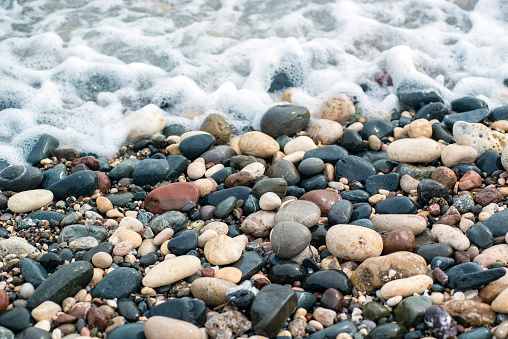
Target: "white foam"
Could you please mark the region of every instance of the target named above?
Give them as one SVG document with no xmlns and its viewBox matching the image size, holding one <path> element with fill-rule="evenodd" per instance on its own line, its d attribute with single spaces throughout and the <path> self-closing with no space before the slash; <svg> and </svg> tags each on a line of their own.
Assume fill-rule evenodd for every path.
<svg viewBox="0 0 508 339">
<path fill-rule="evenodd" d="M 454 1 L 440 0 L 343 0 L 286 1 L 190 0 L 184 2 L 99 0 L 65 2 L 54 0 L 22 1 L 0 0 L 0 107 L 7 108 L 0 112 L 0 156 L 14 163 L 22 163 L 39 134 L 49 133 L 58 138 L 62 147 L 71 147 L 105 156 L 113 155 L 124 141 L 127 132 L 117 124 L 125 115 L 150 103 L 158 104 L 167 114 L 166 123 L 181 123 L 190 128 L 197 128 L 208 114 L 218 112 L 224 114 L 237 133 L 250 126 L 258 129 L 261 116 L 271 106 L 281 102 L 281 92 L 267 93 L 274 75 L 283 71 L 296 87 L 292 91 L 292 101 L 315 111 L 331 94 L 344 93 L 354 98 L 365 114 L 380 110 L 398 110 L 396 88 L 408 83 L 439 90 L 448 102 L 461 96 L 472 95 L 485 100 L 492 109 L 508 103 L 508 88 L 502 84 L 508 76 L 508 5 L 505 0 Z M 190 111 L 200 111 L 193 119 L 186 118 Z"/>
</svg>

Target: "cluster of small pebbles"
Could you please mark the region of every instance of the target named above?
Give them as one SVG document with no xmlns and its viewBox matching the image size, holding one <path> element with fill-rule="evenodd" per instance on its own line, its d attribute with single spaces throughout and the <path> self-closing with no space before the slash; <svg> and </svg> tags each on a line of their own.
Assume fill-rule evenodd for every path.
<svg viewBox="0 0 508 339">
<path fill-rule="evenodd" d="M 434 92 L 399 93 L 401 112 L 362 113 L 348 96 L 341 94 L 330 97 L 312 119 L 308 108 L 288 103 L 271 107 L 261 119 L 260 129 L 234 135 L 228 122 L 219 114 L 208 115 L 199 131 L 187 131 L 179 124 L 166 125 L 162 110 L 151 104 L 128 116 L 122 123 L 130 128 L 129 141 L 111 160 L 60 146 L 58 140 L 47 134 L 40 136 L 23 166 L 0 162 L 0 337 L 41 339 L 78 338 L 142 339 L 271 338 L 405 338 L 508 338 L 508 212 L 507 205 L 508 187 L 508 105 L 491 110 L 480 98 L 464 97 L 447 104 Z M 283 96 L 290 101 L 290 91 Z"/>
</svg>

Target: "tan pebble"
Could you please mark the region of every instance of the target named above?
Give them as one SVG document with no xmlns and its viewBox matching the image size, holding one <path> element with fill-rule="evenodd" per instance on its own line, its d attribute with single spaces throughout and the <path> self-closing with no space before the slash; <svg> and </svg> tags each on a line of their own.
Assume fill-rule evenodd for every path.
<svg viewBox="0 0 508 339">
<path fill-rule="evenodd" d="M 174 233 L 173 229 L 169 228 L 165 228 L 167 229 L 164 229 L 155 236 L 154 240 L 154 244 L 157 246 L 161 245 L 163 243 L 167 240 L 171 239 Z"/>
<path fill-rule="evenodd" d="M 463 145 L 468 145 L 476 149 L 479 156 L 483 154 L 485 151 L 494 150 L 501 153 L 508 143 L 508 134 L 492 130 L 487 126 L 480 123 L 470 123 L 463 121 L 459 121 L 453 125 L 453 134 L 456 144 Z"/>
<path fill-rule="evenodd" d="M 311 320 L 310 322 L 309 320 L 309 325 L 313 327 L 314 328 L 319 331 L 323 329 L 324 327 L 321 323 L 315 320 Z"/>
<path fill-rule="evenodd" d="M 280 150 L 280 147 L 277 141 L 268 135 L 264 133 L 256 131 L 252 131 L 244 134 L 239 140 L 238 145 L 242 153 L 247 155 L 251 155 L 256 157 L 267 158 L 272 157 L 276 152 Z"/>
<path fill-rule="evenodd" d="M 317 146 L 312 139 L 307 136 L 300 136 L 288 142 L 284 147 L 284 152 L 287 156 L 288 155 L 295 152 L 300 151 L 306 152 L 313 149 L 317 148 Z"/>
<path fill-rule="evenodd" d="M 337 316 L 337 314 L 335 311 L 321 307 L 317 307 L 313 312 L 313 316 L 315 320 L 322 324 L 325 328 L 326 327 L 332 326 Z"/>
<path fill-rule="evenodd" d="M 47 332 L 50 332 L 51 328 L 51 321 L 49 320 L 42 320 L 38 322 L 33 327 L 41 329 Z"/>
<path fill-rule="evenodd" d="M 92 263 L 95 267 L 105 269 L 110 267 L 113 261 L 111 255 L 105 252 L 96 252 L 92 257 Z"/>
<path fill-rule="evenodd" d="M 300 308 L 296 310 L 294 317 L 294 319 L 297 319 L 301 317 L 305 317 L 306 313 L 307 315 L 307 310 L 303 308 Z"/>
<path fill-rule="evenodd" d="M 463 218 L 460 220 L 459 227 L 463 233 L 466 233 L 469 228 L 474 225 L 474 222 L 472 220 Z"/>
<path fill-rule="evenodd" d="M 225 235 L 220 235 L 211 239 L 207 242 L 204 248 L 204 253 L 206 258 L 211 264 L 216 265 L 227 265 L 235 262 L 241 257 L 243 248 L 240 244 L 229 237 Z"/>
<path fill-rule="evenodd" d="M 143 287 L 141 290 L 141 294 L 144 295 L 156 295 L 156 291 L 152 288 L 148 287 Z"/>
<path fill-rule="evenodd" d="M 194 183 L 198 188 L 200 196 L 201 197 L 203 197 L 211 193 L 213 189 L 213 185 L 211 181 L 207 179 L 199 179 L 194 182 Z"/>
<path fill-rule="evenodd" d="M 119 226 L 120 227 L 124 227 L 129 230 L 140 230 L 144 228 L 141 222 L 135 218 L 126 216 L 120 221 Z"/>
<path fill-rule="evenodd" d="M 243 155 L 243 154 L 239 147 L 239 141 L 241 137 L 239 136 L 235 136 L 230 139 L 230 144 L 233 149 L 237 154 L 238 155 Z"/>
<path fill-rule="evenodd" d="M 125 230 L 119 233 L 118 237 L 120 241 L 130 240 L 133 244 L 133 248 L 137 248 L 141 245 L 142 241 L 142 238 L 138 233 L 131 230 Z"/>
<path fill-rule="evenodd" d="M 406 139 L 402 139 L 392 142 L 387 149 L 387 153 L 390 160 L 405 163 L 425 163 L 432 162 L 440 158 L 441 152 L 441 147 L 435 140 L 424 138 L 419 138 L 413 139 L 410 138 Z"/>
<path fill-rule="evenodd" d="M 370 203 L 374 205 L 382 201 L 386 200 L 386 196 L 382 194 L 375 194 L 368 199 L 369 203 Z"/>
<path fill-rule="evenodd" d="M 209 178 L 214 174 L 224 168 L 224 165 L 222 164 L 218 164 L 211 167 L 205 171 L 205 178 Z"/>
<path fill-rule="evenodd" d="M 262 176 L 265 172 L 265 167 L 262 163 L 258 162 L 254 162 L 244 167 L 241 171 L 243 172 L 247 172 L 251 174 L 254 180 Z"/>
<path fill-rule="evenodd" d="M 334 226 L 329 229 L 326 235 L 326 244 L 329 251 L 336 257 L 347 260 L 362 261 L 368 258 L 380 256 L 383 249 L 383 241 L 380 235 L 375 231 L 364 227 L 344 224 L 340 224 Z"/>
<path fill-rule="evenodd" d="M 396 140 L 399 136 L 403 135 L 403 133 L 404 129 L 401 127 L 395 127 L 393 131 L 393 135 Z"/>
<path fill-rule="evenodd" d="M 280 197 L 276 194 L 272 192 L 266 192 L 260 197 L 259 201 L 259 205 L 261 209 L 267 211 L 271 211 L 276 209 L 281 205 L 281 201 Z"/>
<path fill-rule="evenodd" d="M 193 180 L 199 179 L 199 178 L 203 177 L 206 171 L 204 159 L 202 158 L 198 158 L 195 160 L 190 164 L 189 165 L 187 169 L 187 175 Z"/>
<path fill-rule="evenodd" d="M 208 230 L 213 230 L 219 235 L 226 235 L 229 231 L 228 225 L 226 223 L 218 221 L 214 221 L 207 224 L 201 229 L 201 233 L 203 233 Z"/>
<path fill-rule="evenodd" d="M 168 146 L 167 146 L 165 150 L 170 154 L 168 155 L 181 155 L 181 153 L 179 149 L 179 144 L 172 144 Z"/>
<path fill-rule="evenodd" d="M 372 218 L 371 219 L 375 227 L 375 230 L 379 232 L 388 232 L 405 227 L 409 227 L 415 235 L 419 235 L 427 228 L 427 224 L 424 218 L 418 215 L 404 214 L 385 214 L 383 215 L 377 215 Z"/>
<path fill-rule="evenodd" d="M 163 129 L 165 125 L 165 120 L 164 111 L 155 105 L 153 104 L 149 104 L 123 118 L 119 123 L 126 127 L 130 131 L 127 138 L 132 141 L 137 141 L 145 138 L 149 138 Z"/>
<path fill-rule="evenodd" d="M 233 240 L 234 241 L 238 243 L 242 248 L 242 250 L 244 250 L 249 242 L 249 238 L 244 234 L 240 234 L 242 235 L 238 235 L 232 238 Z"/>
<path fill-rule="evenodd" d="M 129 263 L 132 265 L 134 265 L 136 262 L 136 257 L 134 255 L 130 254 L 129 254 L 125 256 L 124 257 L 124 262 Z M 139 254 L 139 249 L 138 251 L 138 256 Z M 153 252 L 155 252 L 154 250 Z"/>
<path fill-rule="evenodd" d="M 59 312 L 62 310 L 59 304 L 56 303 L 52 301 L 45 301 L 31 311 L 31 315 L 36 321 L 49 320 Z"/>
<path fill-rule="evenodd" d="M 76 293 L 74 297 L 74 299 L 78 302 L 83 302 L 87 294 L 87 293 L 85 289 L 82 289 Z"/>
<path fill-rule="evenodd" d="M 277 335 L 277 337 L 290 337 L 292 336 L 290 332 L 287 330 L 282 330 L 284 331 L 280 331 Z"/>
<path fill-rule="evenodd" d="M 295 151 L 284 157 L 283 158 L 282 160 L 286 160 L 294 164 L 298 163 L 303 159 L 305 152 L 303 151 Z"/>
<path fill-rule="evenodd" d="M 334 167 L 332 164 L 326 163 L 324 168 L 323 173 L 328 181 L 330 181 L 330 182 L 335 180 L 335 172 Z"/>
<path fill-rule="evenodd" d="M 343 127 L 339 122 L 327 119 L 319 119 L 310 123 L 307 129 L 307 133 L 315 140 L 322 143 L 324 145 L 330 145 L 336 143 L 341 137 L 343 133 Z"/>
<path fill-rule="evenodd" d="M 152 239 L 144 239 L 141 244 L 138 248 L 137 250 L 137 254 L 140 258 L 141 257 L 150 253 L 155 252 L 157 251 L 158 247 L 154 244 L 154 240 Z"/>
<path fill-rule="evenodd" d="M 411 296 L 415 293 L 421 294 L 431 287 L 433 283 L 433 279 L 427 275 L 416 275 L 408 278 L 393 280 L 386 283 L 380 290 L 380 296 L 386 300 L 399 295 L 403 297 Z"/>
<path fill-rule="evenodd" d="M 45 206 L 52 202 L 53 198 L 53 194 L 51 191 L 43 189 L 35 189 L 17 193 L 10 197 L 7 204 L 9 210 L 15 213 L 21 213 L 33 211 Z"/>
<path fill-rule="evenodd" d="M 188 255 L 183 255 L 162 262 L 154 266 L 145 276 L 142 281 L 143 285 L 148 287 L 155 288 L 166 285 L 168 285 L 185 278 L 197 272 L 201 265 L 199 258 Z"/>
<path fill-rule="evenodd" d="M 229 289 L 237 286 L 237 285 L 226 280 L 213 278 L 209 277 L 203 277 L 201 278 L 195 279 L 191 285 L 191 292 L 194 297 L 203 300 L 207 305 L 212 306 L 217 306 L 222 304 L 226 302 L 226 294 Z"/>
<path fill-rule="evenodd" d="M 272 160 L 272 165 L 278 162 L 284 158 L 285 156 L 284 152 L 278 151 L 273 155 Z"/>
<path fill-rule="evenodd" d="M 160 249 L 161 253 L 166 256 L 166 255 L 171 254 L 167 246 L 167 245 L 170 240 L 171 239 L 169 239 L 165 241 L 161 244 Z"/>
<path fill-rule="evenodd" d="M 391 307 L 393 307 L 397 305 L 402 301 L 403 297 L 400 295 L 396 295 L 398 296 L 394 296 L 387 300 L 386 304 Z"/>
<path fill-rule="evenodd" d="M 113 205 L 110 200 L 105 197 L 99 196 L 96 200 L 97 207 L 98 209 L 101 213 L 105 213 L 113 209 Z"/>
<path fill-rule="evenodd" d="M 119 209 L 111 209 L 113 210 L 109 210 L 106 212 L 106 216 L 109 218 L 122 218 L 125 216 L 120 212 L 117 210 Z"/>
<path fill-rule="evenodd" d="M 441 153 L 441 159 L 444 165 L 451 168 L 455 165 L 462 163 L 471 163 L 475 162 L 478 155 L 476 150 L 473 147 L 464 145 L 451 144 L 444 147 Z"/>
<path fill-rule="evenodd" d="M 211 239 L 215 237 L 218 237 L 218 233 L 214 230 L 210 229 L 202 233 L 198 238 L 198 247 L 200 248 L 204 248 L 207 242 Z"/>
<path fill-rule="evenodd" d="M 360 133 L 363 129 L 363 123 L 359 122 L 354 122 L 354 123 L 347 127 L 347 129 L 355 130 L 356 132 Z"/>
<path fill-rule="evenodd" d="M 498 129 L 504 131 L 502 132 L 507 132 L 508 130 L 508 121 L 506 120 L 499 120 L 494 122 L 490 125 L 491 130 L 492 129 Z"/>
<path fill-rule="evenodd" d="M 444 294 L 440 292 L 432 292 L 432 293 L 429 297 L 431 300 L 433 305 L 441 305 L 444 301 Z"/>
<path fill-rule="evenodd" d="M 378 136 L 374 136 L 376 135 L 370 135 L 368 139 L 368 144 L 370 149 L 375 151 L 379 151 L 381 147 L 382 143 Z"/>
<path fill-rule="evenodd" d="M 126 211 L 125 214 L 126 218 L 127 217 L 137 218 L 138 212 L 136 211 Z"/>
<path fill-rule="evenodd" d="M 432 135 L 432 126 L 430 122 L 426 119 L 419 119 L 412 121 L 409 125 L 408 136 L 411 138 L 416 138 L 421 137 L 430 138 Z"/>
<path fill-rule="evenodd" d="M 66 297 L 62 303 L 62 308 L 63 312 L 67 312 L 66 313 L 71 310 L 71 309 L 76 303 L 77 302 L 75 298 L 71 297 L 68 297 L 67 299 Z"/>
<path fill-rule="evenodd" d="M 321 118 L 335 121 L 340 122 L 344 122 L 352 118 L 355 113 L 355 108 L 353 103 L 349 97 L 343 94 L 338 94 L 331 97 L 325 102 L 323 104 L 320 109 Z"/>
<path fill-rule="evenodd" d="M 241 280 L 242 276 L 242 272 L 237 268 L 233 267 L 225 267 L 218 270 L 218 271 L 214 273 L 214 278 L 218 278 L 223 279 L 236 284 L 237 283 Z"/>
<path fill-rule="evenodd" d="M 181 320 L 160 316 L 154 316 L 149 318 L 144 327 L 144 333 L 147 339 L 162 339 L 160 338 L 169 339 L 202 339 L 203 337 L 202 333 L 198 327 L 189 322 Z"/>
<path fill-rule="evenodd" d="M 464 251 L 468 249 L 470 245 L 469 238 L 457 228 L 448 225 L 440 224 L 433 224 L 431 232 L 432 236 L 441 243 L 449 245 L 456 250 L 460 251 Z"/>
<path fill-rule="evenodd" d="M 93 274 L 92 279 L 89 284 L 88 287 L 89 285 L 92 289 L 99 281 L 101 281 L 104 275 L 104 270 L 103 270 L 100 268 L 95 267 L 93 271 Z"/>
</svg>

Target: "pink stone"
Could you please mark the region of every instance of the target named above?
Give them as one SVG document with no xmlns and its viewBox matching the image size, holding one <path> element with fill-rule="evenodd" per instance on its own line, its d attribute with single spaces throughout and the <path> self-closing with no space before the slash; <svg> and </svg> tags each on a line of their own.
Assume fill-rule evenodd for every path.
<svg viewBox="0 0 508 339">
<path fill-rule="evenodd" d="M 150 212 L 157 214 L 160 214 L 169 211 L 180 211 L 186 205 L 190 203 L 196 204 L 199 200 L 199 191 L 197 185 L 190 183 L 172 183 L 160 187 L 154 190 L 147 195 L 144 201 L 145 208 Z"/>
<path fill-rule="evenodd" d="M 496 262 L 496 258 L 494 255 L 487 253 L 482 253 L 475 257 L 473 261 L 476 262 L 477 262 L 486 268 L 489 265 Z"/>
<path fill-rule="evenodd" d="M 334 191 L 326 190 L 320 189 L 322 190 L 314 190 L 306 193 L 300 197 L 300 200 L 305 200 L 310 201 L 316 204 L 320 208 L 322 217 L 326 217 L 328 214 L 331 208 L 337 201 L 342 199 L 340 195 Z"/>
</svg>

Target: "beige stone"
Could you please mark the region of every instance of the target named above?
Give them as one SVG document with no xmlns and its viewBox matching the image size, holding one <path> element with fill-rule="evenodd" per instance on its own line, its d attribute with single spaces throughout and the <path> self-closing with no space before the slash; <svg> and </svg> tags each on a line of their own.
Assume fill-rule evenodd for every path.
<svg viewBox="0 0 508 339">
<path fill-rule="evenodd" d="M 432 136 L 432 126 L 430 122 L 426 119 L 418 119 L 413 121 L 409 124 L 408 135 L 411 138 L 416 138 L 420 137 L 429 138 Z"/>
<path fill-rule="evenodd" d="M 213 230 L 219 235 L 226 235 L 229 231 L 228 225 L 226 223 L 219 221 L 212 221 L 204 226 L 199 232 L 203 233 L 208 230 Z"/>
<path fill-rule="evenodd" d="M 207 305 L 212 306 L 217 306 L 226 303 L 226 294 L 228 290 L 238 285 L 223 279 L 212 278 L 208 277 L 202 277 L 204 278 L 199 278 L 193 281 L 191 285 L 191 292 L 194 297 L 203 300 Z"/>
<path fill-rule="evenodd" d="M 174 234 L 174 230 L 170 228 L 165 228 L 155 236 L 154 241 L 154 245 L 159 246 L 166 241 L 172 238 L 173 234 Z"/>
<path fill-rule="evenodd" d="M 272 192 L 266 192 L 260 197 L 259 201 L 259 205 L 262 210 L 268 211 L 272 211 L 278 208 L 281 204 L 281 198 L 276 194 Z"/>
<path fill-rule="evenodd" d="M 506 288 L 495 298 L 491 304 L 492 309 L 496 312 L 501 313 L 508 313 L 508 288 Z"/>
<path fill-rule="evenodd" d="M 11 237 L 12 238 L 0 240 L 0 254 L 4 257 L 10 254 L 15 254 L 22 258 L 27 257 L 31 259 L 38 259 L 42 254 L 39 249 L 31 245 L 23 238 Z"/>
<path fill-rule="evenodd" d="M 222 164 L 218 164 L 211 167 L 205 171 L 205 178 L 209 178 L 213 176 L 212 175 L 224 168 L 224 165 Z"/>
<path fill-rule="evenodd" d="M 209 229 L 205 231 L 198 237 L 198 247 L 200 248 L 204 248 L 207 242 L 213 238 L 219 236 L 218 234 L 215 230 Z"/>
<path fill-rule="evenodd" d="M 470 123 L 462 121 L 457 121 L 453 127 L 453 135 L 456 143 L 460 145 L 468 145 L 476 149 L 479 156 L 490 149 L 500 153 L 508 146 L 508 134 L 502 133 L 497 131 L 493 131 L 488 127 L 479 123 Z"/>
<path fill-rule="evenodd" d="M 32 310 L 31 314 L 32 316 L 36 321 L 49 320 L 59 312 L 62 310 L 59 304 L 56 303 L 52 301 L 45 301 Z"/>
<path fill-rule="evenodd" d="M 202 333 L 198 327 L 189 322 L 162 316 L 154 316 L 149 318 L 144 327 L 144 333 L 147 339 L 204 339 Z"/>
<path fill-rule="evenodd" d="M 441 153 L 441 159 L 444 165 L 448 167 L 452 167 L 457 164 L 464 163 L 474 163 L 478 155 L 476 150 L 470 146 L 454 144 L 451 144 L 444 147 Z"/>
<path fill-rule="evenodd" d="M 508 262 L 508 244 L 499 244 L 490 247 L 484 250 L 482 253 L 487 254 L 492 254 L 497 260 L 501 261 Z"/>
<path fill-rule="evenodd" d="M 203 177 L 206 171 L 205 164 L 205 162 L 203 158 L 198 158 L 191 163 L 190 163 L 187 169 L 187 175 L 193 180 L 195 180 Z"/>
<path fill-rule="evenodd" d="M 505 170 L 508 170 L 508 147 L 505 147 L 503 151 L 502 150 L 501 159 L 502 166 L 503 166 Z"/>
<path fill-rule="evenodd" d="M 279 144 L 275 139 L 264 133 L 256 131 L 252 131 L 244 134 L 240 139 L 238 143 L 239 148 L 243 154 L 250 155 L 257 157 L 266 158 L 272 157 L 280 148 Z"/>
<path fill-rule="evenodd" d="M 329 229 L 326 235 L 326 244 L 329 251 L 335 256 L 342 259 L 356 261 L 362 261 L 368 258 L 380 256 L 383 249 L 383 242 L 381 237 L 376 231 L 360 226 L 341 224 L 333 226 Z"/>
<path fill-rule="evenodd" d="M 133 244 L 133 248 L 137 248 L 141 245 L 142 241 L 142 237 L 136 232 L 131 230 L 126 229 L 121 232 L 118 235 L 120 242 L 127 240 L 131 240 Z"/>
<path fill-rule="evenodd" d="M 110 267 L 113 261 L 111 255 L 105 252 L 97 252 L 92 256 L 92 260 L 91 260 L 93 265 L 98 268 L 105 269 Z"/>
<path fill-rule="evenodd" d="M 47 205 L 52 202 L 53 198 L 53 194 L 51 191 L 43 189 L 37 189 L 33 190 L 30 190 L 17 193 L 10 197 L 8 201 L 8 209 L 15 213 L 21 213 L 30 212 L 38 209 Z"/>
<path fill-rule="evenodd" d="M 258 211 L 251 214 L 242 222 L 241 227 L 242 232 L 249 234 L 255 237 L 265 237 L 269 235 L 270 230 L 274 228 L 275 224 L 275 219 L 276 213 L 269 211 Z"/>
<path fill-rule="evenodd" d="M 294 164 L 301 162 L 305 154 L 305 151 L 295 151 L 297 152 L 293 152 L 288 155 L 283 157 L 282 160 L 286 160 Z"/>
<path fill-rule="evenodd" d="M 470 242 L 467 236 L 464 234 L 457 228 L 448 225 L 440 224 L 434 224 L 432 227 L 431 234 L 438 242 L 446 244 L 451 246 L 456 250 L 460 251 L 464 251 L 468 249 L 470 245 Z"/>
<path fill-rule="evenodd" d="M 226 280 L 232 283 L 239 283 L 242 277 L 242 273 L 238 268 L 232 267 L 225 267 L 218 270 L 218 271 L 214 273 L 214 278 L 217 278 Z"/>
<path fill-rule="evenodd" d="M 137 254 L 140 258 L 141 257 L 150 253 L 155 252 L 156 252 L 158 248 L 154 243 L 154 239 L 143 239 L 142 243 L 141 244 L 138 248 L 137 250 Z"/>
<path fill-rule="evenodd" d="M 144 228 L 144 227 L 141 222 L 137 219 L 133 217 L 125 217 L 120 221 L 119 225 L 120 227 L 124 227 L 129 230 L 140 230 Z"/>
<path fill-rule="evenodd" d="M 121 120 L 121 124 L 127 128 L 129 132 L 127 138 L 132 141 L 137 141 L 145 138 L 149 138 L 163 129 L 165 125 L 165 118 L 163 110 L 153 104 L 149 104 L 125 117 Z"/>
<path fill-rule="evenodd" d="M 265 172 L 265 167 L 262 163 L 258 162 L 254 162 L 244 167 L 241 171 L 243 172 L 247 172 L 251 174 L 254 180 L 262 176 Z"/>
<path fill-rule="evenodd" d="M 240 148 L 239 145 L 239 143 L 241 136 L 235 136 L 230 139 L 230 144 L 233 149 L 237 154 L 238 155 L 243 155 L 243 153 Z"/>
<path fill-rule="evenodd" d="M 419 138 L 413 139 L 409 138 L 407 139 L 402 139 L 392 142 L 387 149 L 387 153 L 390 160 L 405 163 L 428 163 L 439 159 L 441 152 L 441 146 L 434 140 L 426 138 Z"/>
<path fill-rule="evenodd" d="M 284 147 L 284 153 L 287 155 L 299 151 L 307 152 L 308 151 L 317 148 L 317 146 L 312 139 L 307 136 L 300 136 L 293 139 L 287 143 Z"/>
<path fill-rule="evenodd" d="M 231 264 L 237 261 L 241 257 L 242 253 L 242 246 L 237 242 L 225 235 L 219 235 L 218 237 L 214 237 L 207 242 L 204 248 L 204 254 L 207 260 L 213 265 L 226 265 Z"/>
<path fill-rule="evenodd" d="M 338 94 L 331 97 L 325 102 L 323 104 L 320 109 L 321 118 L 335 121 L 340 122 L 344 122 L 352 118 L 355 113 L 355 108 L 353 103 L 349 97 L 343 94 Z"/>
<path fill-rule="evenodd" d="M 198 188 L 200 196 L 201 197 L 203 197 L 211 193 L 213 189 L 213 185 L 211 181 L 207 179 L 199 179 L 194 182 L 194 183 Z"/>
<path fill-rule="evenodd" d="M 415 235 L 419 235 L 425 230 L 427 226 L 426 222 L 424 218 L 418 215 L 404 214 L 384 214 L 382 215 L 376 215 L 371 219 L 374 225 L 376 231 L 381 232 L 388 232 L 405 227 L 409 227 Z"/>
<path fill-rule="evenodd" d="M 508 132 L 508 120 L 499 120 L 492 123 L 491 122 L 490 128 L 492 129 L 496 129 L 500 130 L 504 132 Z"/>
<path fill-rule="evenodd" d="M 171 284 L 192 275 L 197 272 L 201 264 L 199 258 L 189 255 L 183 255 L 170 259 L 166 260 L 156 265 L 152 268 L 150 270 L 143 279 L 142 282 L 145 287 L 156 288 L 162 286 Z"/>
<path fill-rule="evenodd" d="M 101 196 L 96 199 L 97 208 L 101 213 L 105 213 L 113 209 L 113 205 L 109 199 L 105 197 Z"/>
<path fill-rule="evenodd" d="M 343 133 L 343 127 L 339 122 L 327 119 L 319 119 L 310 123 L 307 129 L 307 133 L 315 140 L 322 143 L 324 145 L 328 145 L 335 144 L 341 137 Z"/>
<path fill-rule="evenodd" d="M 433 283 L 433 279 L 427 275 L 416 275 L 407 278 L 399 279 L 390 281 L 381 287 L 380 292 L 381 297 L 386 300 L 392 297 L 399 295 L 403 297 L 411 296 L 415 293 L 422 294 L 431 287 Z"/>
</svg>

